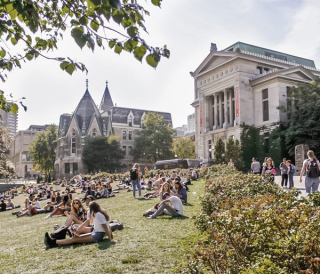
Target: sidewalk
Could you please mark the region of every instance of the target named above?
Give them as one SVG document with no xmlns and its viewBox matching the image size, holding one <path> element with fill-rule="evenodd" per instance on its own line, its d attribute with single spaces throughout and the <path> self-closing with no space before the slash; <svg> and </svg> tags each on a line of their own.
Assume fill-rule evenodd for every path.
<svg viewBox="0 0 320 274">
<path fill-rule="evenodd" d="M 302 181 L 302 183 L 300 183 L 300 176 L 293 176 L 294 182 L 294 187 L 298 189 L 300 192 L 301 190 L 301 196 L 306 197 L 307 195 L 306 196 L 305 185 L 305 176 L 303 176 Z M 275 182 L 280 185 L 281 185 L 281 176 L 275 176 Z M 288 187 L 289 185 L 289 180 L 288 182 Z"/>
</svg>

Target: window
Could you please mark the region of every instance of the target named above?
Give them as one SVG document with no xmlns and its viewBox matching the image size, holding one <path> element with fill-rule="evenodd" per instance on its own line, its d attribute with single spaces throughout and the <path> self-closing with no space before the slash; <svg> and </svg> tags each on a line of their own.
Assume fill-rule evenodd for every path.
<svg viewBox="0 0 320 274">
<path fill-rule="evenodd" d="M 73 163 L 73 173 L 76 174 L 78 173 L 78 163 Z"/>
<path fill-rule="evenodd" d="M 131 115 L 129 115 L 128 118 L 128 125 L 131 126 L 132 126 L 132 124 L 133 120 Z"/>
<path fill-rule="evenodd" d="M 286 92 L 287 108 L 287 119 L 289 120 L 291 115 L 292 109 L 292 101 L 290 100 L 288 100 L 289 95 L 290 97 L 289 91 L 290 93 L 290 88 L 288 85 L 286 88 Z"/>
<path fill-rule="evenodd" d="M 73 129 L 71 140 L 71 153 L 76 153 L 76 134 L 74 130 Z"/>
<path fill-rule="evenodd" d="M 264 68 L 264 72 L 263 73 L 264 75 L 268 74 L 269 70 L 268 68 Z"/>
<path fill-rule="evenodd" d="M 94 128 L 92 131 L 92 137 L 95 137 L 97 134 L 97 130 Z"/>
<path fill-rule="evenodd" d="M 263 121 L 268 121 L 269 119 L 269 113 L 268 96 L 268 89 L 264 89 L 263 91 L 262 89 L 262 97 L 263 107 L 262 105 L 263 113 Z"/>
<path fill-rule="evenodd" d="M 132 140 L 132 131 L 129 131 L 128 134 L 128 140 Z"/>
<path fill-rule="evenodd" d="M 263 68 L 258 66 L 257 68 L 257 72 L 258 74 L 262 74 L 263 70 Z"/>
<path fill-rule="evenodd" d="M 212 142 L 210 139 L 208 142 L 209 155 L 209 159 L 212 159 Z"/>
<path fill-rule="evenodd" d="M 132 154 L 132 146 L 129 146 L 128 149 L 129 156 L 130 155 Z"/>
<path fill-rule="evenodd" d="M 70 163 L 65 163 L 65 174 L 70 173 Z"/>
<path fill-rule="evenodd" d="M 123 146 L 122 150 L 123 150 L 125 154 L 126 156 L 126 146 Z"/>
<path fill-rule="evenodd" d="M 127 134 L 126 130 L 123 130 L 123 140 L 126 140 L 127 136 Z"/>
</svg>

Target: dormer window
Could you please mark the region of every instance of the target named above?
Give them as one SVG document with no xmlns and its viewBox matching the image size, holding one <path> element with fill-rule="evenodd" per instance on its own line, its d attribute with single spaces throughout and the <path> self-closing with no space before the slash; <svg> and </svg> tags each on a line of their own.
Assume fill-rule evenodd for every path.
<svg viewBox="0 0 320 274">
<path fill-rule="evenodd" d="M 133 126 L 133 116 L 130 114 L 129 113 L 128 120 L 128 124 L 129 126 Z"/>
<path fill-rule="evenodd" d="M 72 154 L 76 153 L 76 134 L 75 130 L 72 131 L 71 142 L 71 152 Z"/>
<path fill-rule="evenodd" d="M 92 131 L 92 137 L 96 137 L 97 135 L 97 130 L 94 128 Z"/>
</svg>

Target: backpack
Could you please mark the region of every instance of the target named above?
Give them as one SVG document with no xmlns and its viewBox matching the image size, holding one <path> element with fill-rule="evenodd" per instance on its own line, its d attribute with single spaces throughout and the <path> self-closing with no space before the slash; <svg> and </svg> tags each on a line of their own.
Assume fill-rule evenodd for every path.
<svg viewBox="0 0 320 274">
<path fill-rule="evenodd" d="M 291 168 L 290 173 L 293 174 L 296 172 L 295 167 L 295 166 L 291 164 Z"/>
<path fill-rule="evenodd" d="M 68 227 L 63 225 L 63 226 L 60 227 L 52 233 L 51 234 L 51 238 L 58 240 L 63 239 L 67 238 L 66 237 L 67 232 L 71 238 L 72 236 L 68 228 Z"/>
<path fill-rule="evenodd" d="M 309 160 L 308 159 L 307 172 L 307 176 L 310 178 L 318 178 L 320 174 L 320 172 L 318 168 L 318 164 L 316 159 L 311 160 L 313 161 Z"/>
<path fill-rule="evenodd" d="M 130 176 L 131 180 L 136 180 L 137 178 L 137 173 L 136 169 L 131 169 L 130 172 Z"/>
</svg>

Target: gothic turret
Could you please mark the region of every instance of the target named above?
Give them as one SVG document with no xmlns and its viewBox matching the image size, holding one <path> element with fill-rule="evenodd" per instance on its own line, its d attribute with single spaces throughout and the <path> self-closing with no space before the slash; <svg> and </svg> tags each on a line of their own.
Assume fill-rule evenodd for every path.
<svg viewBox="0 0 320 274">
<path fill-rule="evenodd" d="M 108 110 L 112 107 L 114 106 L 110 93 L 108 87 L 108 81 L 106 81 L 106 87 L 100 104 L 99 109 L 100 111 L 104 112 Z"/>
</svg>

